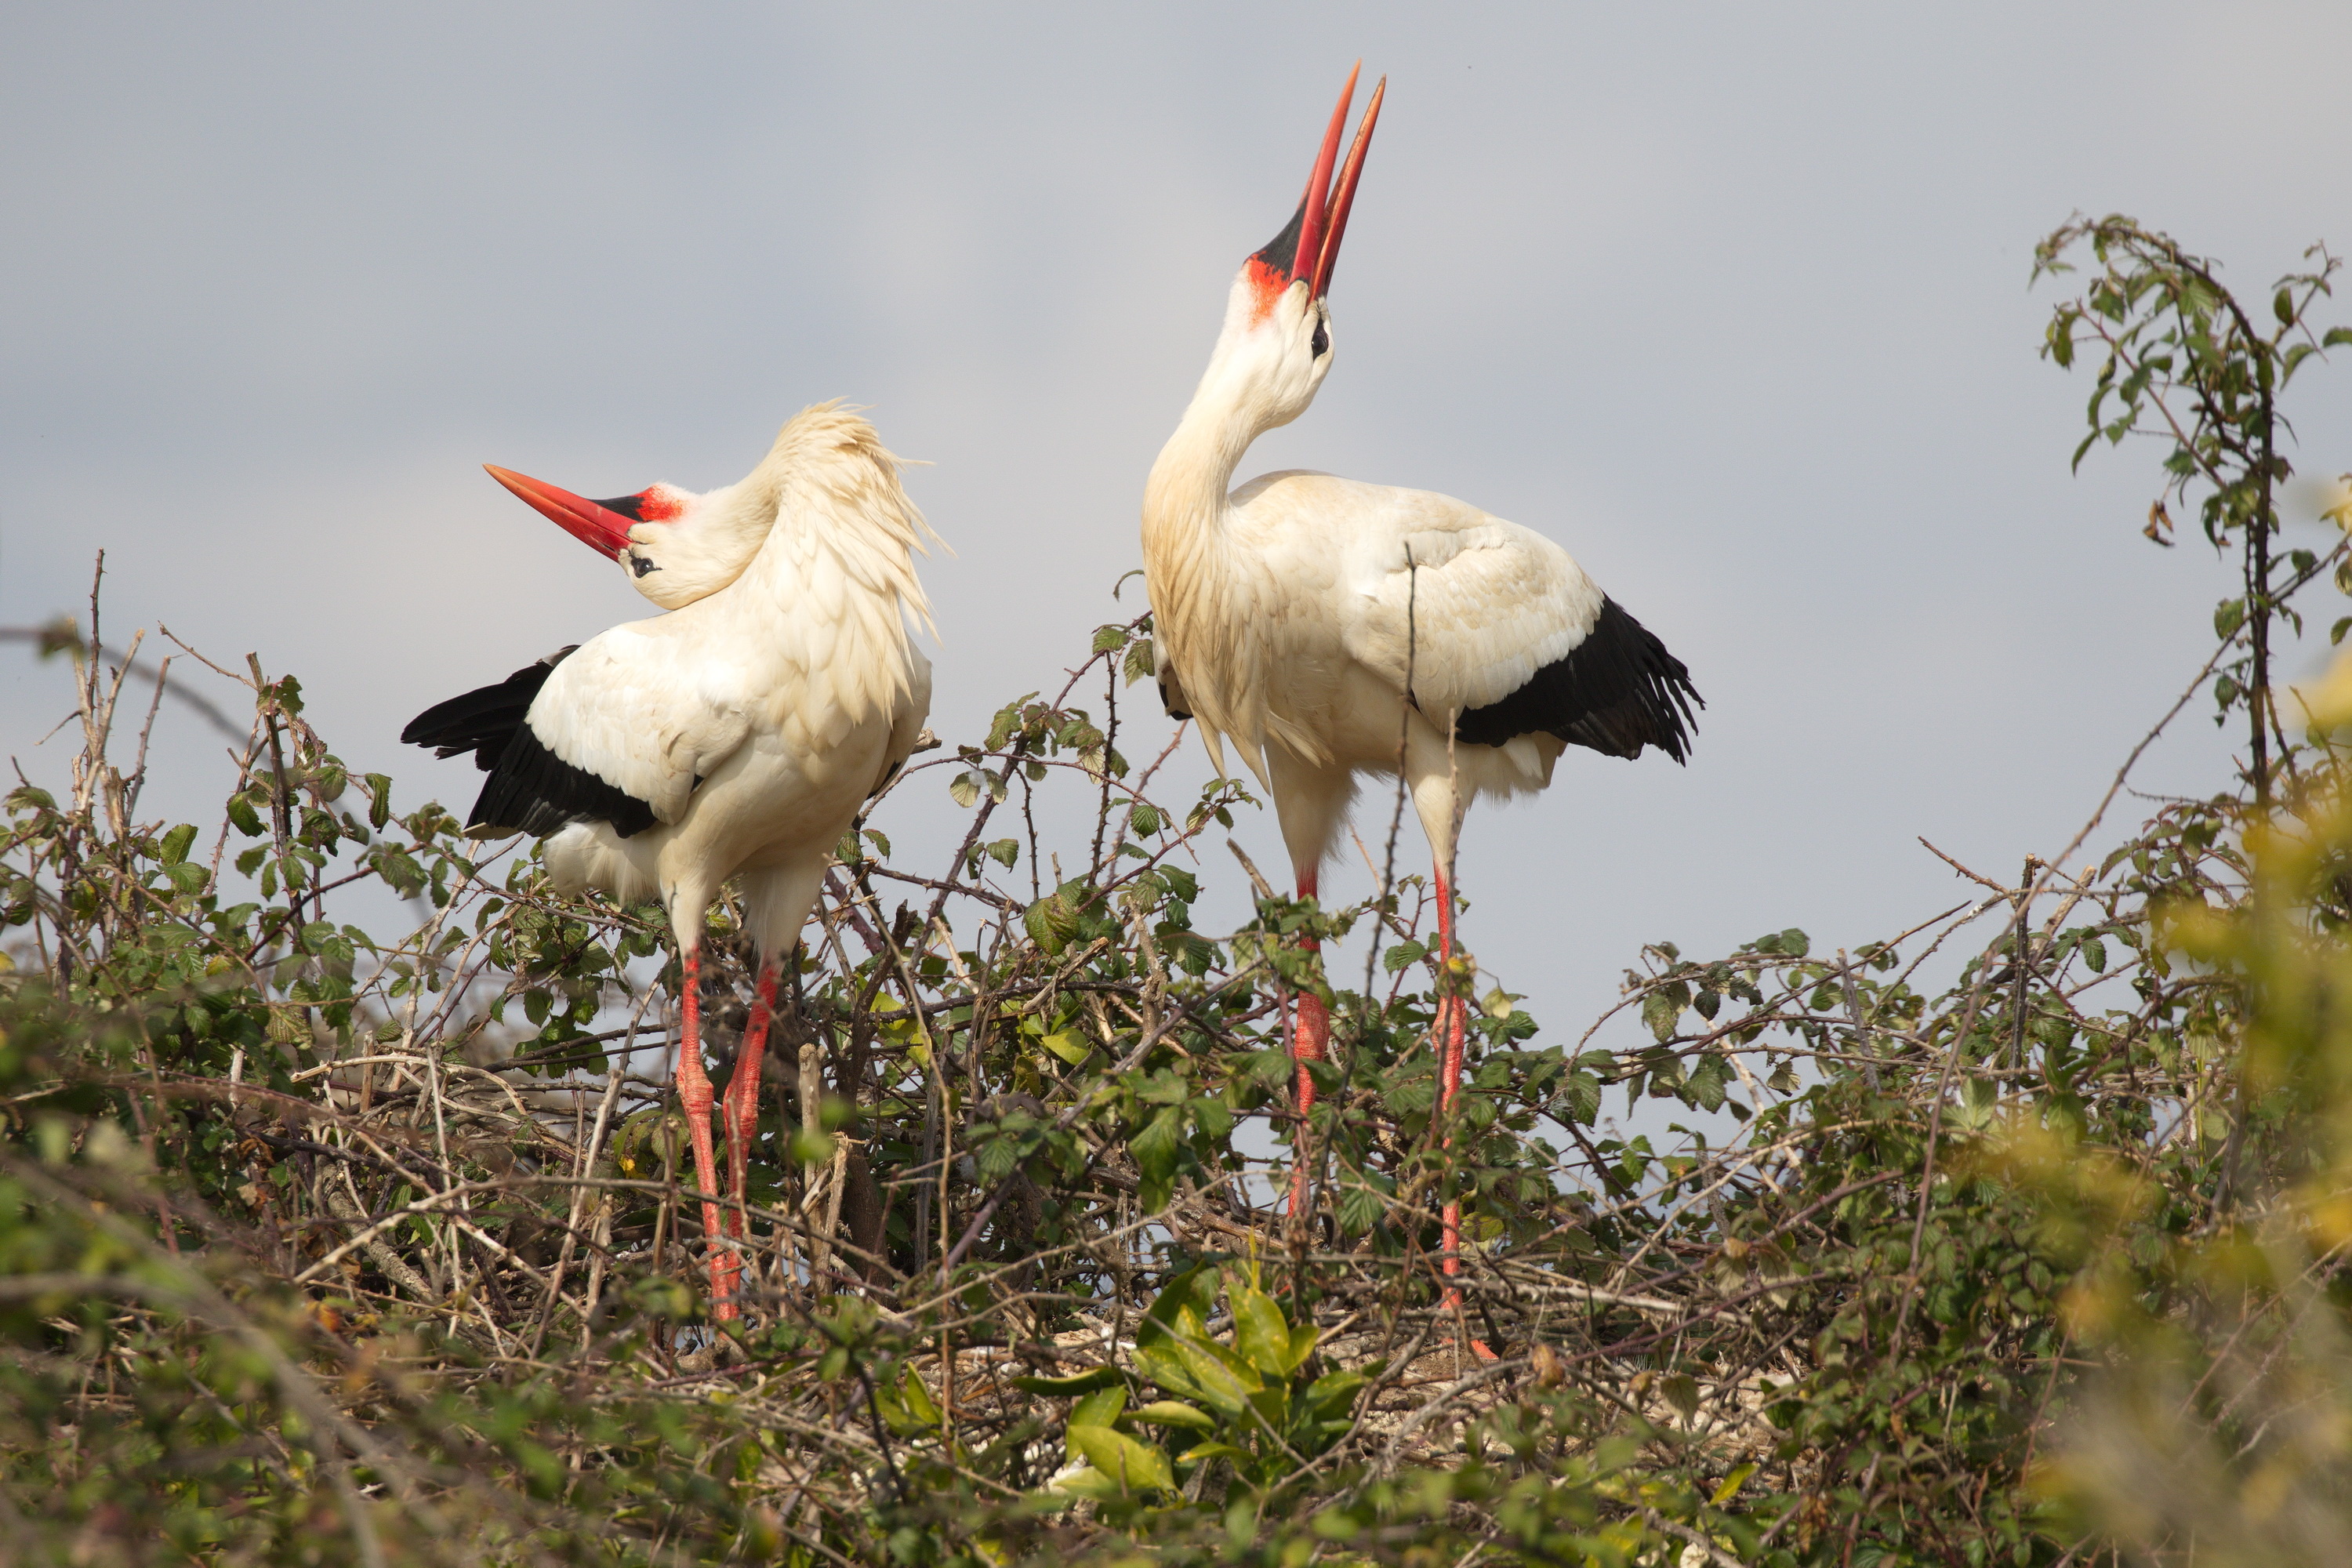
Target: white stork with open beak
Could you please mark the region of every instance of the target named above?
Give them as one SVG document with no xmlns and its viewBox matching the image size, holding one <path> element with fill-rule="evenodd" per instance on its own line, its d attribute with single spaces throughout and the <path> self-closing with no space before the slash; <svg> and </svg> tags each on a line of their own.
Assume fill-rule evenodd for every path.
<svg viewBox="0 0 2352 1568">
<path fill-rule="evenodd" d="M 830 853 L 863 807 L 916 750 L 930 699 L 930 665 L 910 636 L 909 619 L 929 627 L 929 608 L 912 561 L 929 529 L 899 483 L 899 463 L 856 413 L 828 402 L 796 415 L 748 479 L 700 495 L 666 485 L 598 502 L 496 468 L 493 476 L 551 520 L 625 567 L 634 586 L 669 613 L 620 626 L 418 716 L 401 737 L 447 755 L 469 750 L 489 775 L 467 821 L 476 833 L 546 835 L 545 863 L 560 890 L 601 889 L 625 902 L 656 897 L 665 904 L 680 956 L 682 1019 L 675 1074 L 696 1158 L 717 1316 L 735 1318 L 739 1261 L 721 1237 L 741 1237 L 745 1161 L 756 1118 L 760 1066 L 782 971 L 814 906 Z M 710 1122 L 713 1095 L 699 1047 L 699 947 L 708 906 L 734 877 L 760 957 L 756 994 L 725 1104 L 730 1186 L 717 1184 Z M 723 1224 L 713 1194 L 737 1200 Z"/>
<path fill-rule="evenodd" d="M 1229 742 L 1273 797 L 1301 898 L 1314 896 L 1363 774 L 1403 776 L 1433 855 L 1442 969 L 1450 968 L 1454 939 L 1452 869 L 1456 831 L 1470 800 L 1543 790 L 1570 743 L 1630 760 L 1650 745 L 1683 761 L 1696 694 L 1682 664 L 1548 538 L 1446 496 L 1300 471 L 1273 472 L 1231 489 L 1235 468 L 1256 437 L 1306 411 L 1332 363 L 1328 288 L 1386 84 L 1377 87 L 1334 188 L 1333 171 L 1357 78 L 1351 71 L 1297 214 L 1273 241 L 1246 259 L 1231 287 L 1223 331 L 1190 405 L 1150 470 L 1142 510 L 1142 541 L 1163 696 L 1172 714 L 1195 721 L 1221 773 Z M 1313 994 L 1297 996 L 1293 1033 L 1300 1133 L 1293 1207 L 1304 1198 L 1305 1130 L 1316 1090 L 1307 1065 L 1327 1054 L 1328 1011 Z M 1439 1004 L 1440 1114 L 1450 1108 L 1460 1082 L 1465 1023 L 1460 998 Z M 1444 1222 L 1444 1271 L 1458 1271 L 1458 1205 L 1448 1205 Z"/>
</svg>

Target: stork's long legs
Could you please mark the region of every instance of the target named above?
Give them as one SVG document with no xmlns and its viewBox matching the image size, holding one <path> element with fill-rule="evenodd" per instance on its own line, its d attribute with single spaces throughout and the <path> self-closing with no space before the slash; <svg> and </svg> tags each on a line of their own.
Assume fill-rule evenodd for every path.
<svg viewBox="0 0 2352 1568">
<path fill-rule="evenodd" d="M 1453 891 L 1442 863 L 1434 868 L 1439 913 L 1440 999 L 1433 1032 L 1439 1055 L 1440 1082 L 1438 1110 L 1442 1120 L 1449 1115 L 1458 1092 L 1464 1059 L 1467 1002 L 1451 991 L 1450 963 L 1454 943 Z M 1442 1212 L 1441 1270 L 1449 1279 L 1460 1272 L 1460 1204 L 1458 1198 L 1447 1201 Z M 1472 1336 L 1469 1342 L 1472 1352 L 1484 1361 L 1496 1361 L 1496 1353 L 1484 1341 Z M 1440 1305 L 1448 1313 L 1460 1308 L 1460 1289 L 1449 1286 Z M 1450 1124 L 1443 1142 L 1450 1162 L 1454 1141 Z"/>
<path fill-rule="evenodd" d="M 1465 1044 L 1465 1024 L 1460 999 L 1451 992 L 1450 963 L 1454 942 L 1453 892 L 1442 862 L 1434 871 L 1438 906 L 1440 994 L 1433 1032 L 1439 1060 L 1438 1113 L 1443 1120 L 1450 1115 L 1459 1087 Z M 1444 1205 L 1442 1218 L 1442 1271 L 1449 1277 L 1459 1273 L 1459 1231 L 1460 1205 L 1457 1198 Z M 1450 1155 L 1454 1138 L 1449 1126 L 1443 1144 Z M 1458 1299 L 1458 1292 L 1449 1292 L 1449 1301 Z"/>
<path fill-rule="evenodd" d="M 763 952 L 758 972 L 754 1002 L 725 1100 L 724 1111 L 728 1150 L 729 1191 L 740 1202 L 745 1197 L 749 1147 L 756 1130 L 761 1061 L 774 1011 L 782 965 L 775 954 Z M 728 1234 L 740 1238 L 745 1235 L 745 1209 L 739 1205 L 727 1215 Z"/>
<path fill-rule="evenodd" d="M 735 1255 L 728 1247 L 715 1195 L 719 1191 L 710 1121 L 714 1095 L 701 1057 L 699 1036 L 699 949 L 688 945 L 681 951 L 681 1028 L 674 1073 L 696 1162 L 698 1182 L 703 1193 L 702 1212 L 715 1317 L 726 1321 L 740 1315 L 734 1294 L 739 1267 Z"/>
<path fill-rule="evenodd" d="M 1304 1214 L 1307 1193 L 1308 1137 L 1309 1114 L 1315 1102 L 1316 1091 L 1308 1063 L 1323 1061 L 1328 1056 L 1329 1031 L 1328 1008 L 1320 997 L 1310 991 L 1300 991 L 1294 998 L 1291 1052 L 1295 1066 L 1295 1101 L 1298 1121 L 1294 1141 L 1294 1171 L 1290 1207 L 1292 1215 Z M 1318 874 L 1314 868 L 1297 875 L 1297 896 L 1303 900 L 1317 897 Z M 1301 947 L 1307 952 L 1319 952 L 1319 940 L 1310 935 L 1301 940 Z"/>
</svg>

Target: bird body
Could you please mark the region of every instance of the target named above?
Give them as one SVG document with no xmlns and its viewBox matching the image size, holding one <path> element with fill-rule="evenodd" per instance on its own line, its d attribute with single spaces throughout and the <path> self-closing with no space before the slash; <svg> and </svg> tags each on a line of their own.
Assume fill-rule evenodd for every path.
<svg viewBox="0 0 2352 1568">
<path fill-rule="evenodd" d="M 668 613 L 620 626 L 418 716 L 402 738 L 450 754 L 469 749 L 489 773 L 467 823 L 478 835 L 524 832 L 546 837 L 544 860 L 559 890 L 601 889 L 622 900 L 660 900 L 681 955 L 683 1019 L 677 1072 L 706 1193 L 719 1192 L 709 1163 L 709 1089 L 699 1056 L 697 981 L 705 913 L 725 882 L 736 879 L 761 961 L 758 993 L 728 1101 L 730 1177 L 739 1195 L 764 1040 L 780 970 L 814 906 L 829 856 L 862 808 L 918 748 L 930 697 L 930 664 L 914 642 L 909 622 L 929 626 L 929 608 L 912 563 L 927 531 L 870 424 L 837 405 L 817 405 L 786 424 L 761 466 L 742 482 L 699 497 L 666 486 L 598 503 L 494 468 L 501 482 L 627 568 L 633 584 Z M 720 1315 L 732 1316 L 730 1266 L 713 1260 Z M 716 1206 L 706 1206 L 709 1233 L 721 1232 Z"/>
<path fill-rule="evenodd" d="M 1171 701 L 1196 721 L 1222 771 L 1227 743 L 1276 797 L 1294 864 L 1318 866 L 1328 857 L 1357 774 L 1396 774 L 1401 742 L 1417 810 L 1440 860 L 1451 860 L 1455 814 L 1478 796 L 1506 798 L 1545 789 L 1570 742 L 1624 755 L 1648 742 L 1680 752 L 1681 729 L 1657 684 L 1638 679 L 1654 642 L 1622 614 L 1565 551 L 1541 535 L 1446 496 L 1300 470 L 1253 479 L 1215 507 L 1147 509 L 1147 570 L 1157 642 Z M 1609 680 L 1612 666 L 1629 663 L 1636 678 Z"/>
<path fill-rule="evenodd" d="M 1269 473 L 1234 489 L 1233 474 L 1256 437 L 1303 414 L 1333 363 L 1327 289 L 1386 85 L 1377 88 L 1335 188 L 1331 180 L 1356 78 L 1351 72 L 1297 212 L 1277 237 L 1247 258 L 1230 287 L 1222 331 L 1194 395 L 1146 482 L 1141 534 L 1162 694 L 1171 712 L 1195 721 L 1221 773 L 1229 743 L 1265 787 L 1276 807 L 1301 898 L 1314 896 L 1361 775 L 1402 776 L 1433 850 L 1443 991 L 1462 983 L 1453 973 L 1453 859 L 1462 815 L 1473 799 L 1541 791 L 1569 744 L 1631 759 L 1652 745 L 1683 761 L 1696 694 L 1683 665 L 1549 538 L 1446 496 L 1302 471 Z M 1311 992 L 1295 998 L 1292 1047 L 1302 1123 L 1316 1097 L 1310 1064 L 1325 1055 L 1328 1014 Z M 1439 1110 L 1449 1110 L 1461 1077 L 1463 999 L 1446 993 L 1439 1002 Z M 1443 1223 L 1445 1271 L 1454 1272 L 1457 1211 L 1449 1205 Z M 1303 1158 L 1294 1174 L 1293 1205 L 1305 1197 Z"/>
</svg>

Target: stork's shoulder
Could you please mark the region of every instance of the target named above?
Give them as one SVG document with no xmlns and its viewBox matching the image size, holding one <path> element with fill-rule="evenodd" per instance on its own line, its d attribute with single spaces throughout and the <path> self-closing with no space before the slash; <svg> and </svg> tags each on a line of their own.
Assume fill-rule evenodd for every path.
<svg viewBox="0 0 2352 1568">
<path fill-rule="evenodd" d="M 1358 480 L 1314 470 L 1279 470 L 1258 476 L 1234 490 L 1229 500 L 1234 509 L 1269 524 L 1306 526 L 1334 533 L 1388 534 L 1402 526 L 1456 528 L 1494 521 L 1477 508 L 1439 493 Z"/>
<path fill-rule="evenodd" d="M 1509 556 L 1524 558 L 1524 567 L 1541 575 L 1582 575 L 1562 548 L 1538 532 L 1495 516 L 1457 498 L 1433 491 L 1356 480 L 1316 471 L 1285 470 L 1260 476 L 1233 492 L 1234 508 L 1246 513 L 1255 531 L 1297 539 L 1309 538 L 1343 553 L 1352 576 L 1405 571 L 1409 565 L 1423 569 L 1441 567 L 1466 552 L 1491 552 L 1481 566 L 1507 568 Z"/>
</svg>

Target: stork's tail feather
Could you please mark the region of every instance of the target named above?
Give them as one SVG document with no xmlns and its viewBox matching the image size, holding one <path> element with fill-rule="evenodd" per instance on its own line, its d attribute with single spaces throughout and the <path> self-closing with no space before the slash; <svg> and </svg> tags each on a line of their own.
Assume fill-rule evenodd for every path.
<svg viewBox="0 0 2352 1568">
<path fill-rule="evenodd" d="M 1691 705 L 1706 706 L 1690 682 L 1686 667 L 1652 633 L 1612 600 L 1605 598 L 1591 633 L 1561 659 L 1538 669 L 1527 683 L 1496 702 L 1461 713 L 1455 733 L 1465 743 L 1499 745 L 1519 735 L 1547 732 L 1565 742 L 1625 759 L 1637 758 L 1645 745 L 1657 747 L 1679 763 L 1685 761 L 1695 723 Z"/>
<path fill-rule="evenodd" d="M 576 649 L 574 644 L 559 650 L 515 672 L 500 683 L 475 689 L 434 706 L 410 721 L 401 734 L 402 742 L 434 747 L 437 757 L 445 758 L 467 751 L 474 752 L 477 767 L 488 773 L 496 765 L 516 731 L 521 728 L 530 707 L 554 667 Z"/>
</svg>

